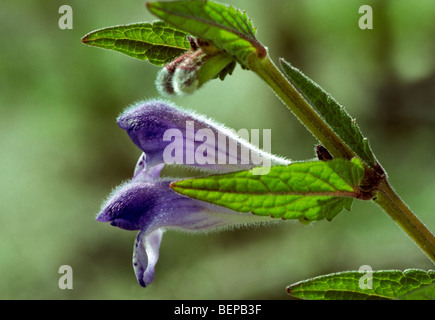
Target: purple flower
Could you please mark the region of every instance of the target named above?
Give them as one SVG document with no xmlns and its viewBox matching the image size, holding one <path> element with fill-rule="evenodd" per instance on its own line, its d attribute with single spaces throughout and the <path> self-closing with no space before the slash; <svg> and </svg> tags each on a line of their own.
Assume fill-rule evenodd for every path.
<svg viewBox="0 0 435 320">
<path fill-rule="evenodd" d="M 176 179 L 160 177 L 162 168 L 167 164 L 185 165 L 204 169 L 204 175 L 208 172 L 228 172 L 253 168 L 258 165 L 259 159 L 266 164 L 289 164 L 289 161 L 262 151 L 237 136 L 230 130 L 204 117 L 158 101 L 149 101 L 129 108 L 116 120 L 122 129 L 126 130 L 132 140 L 143 152 L 138 161 L 132 179 L 115 189 L 103 204 L 97 220 L 103 222 L 109 222 L 114 226 L 127 230 L 139 230 L 134 246 L 133 265 L 139 284 L 144 287 L 150 284 L 154 278 L 154 269 L 157 262 L 162 235 L 165 230 L 176 229 L 191 231 L 206 231 L 246 224 L 257 223 L 271 220 L 270 218 L 237 212 L 212 204 L 187 197 L 174 192 L 168 185 Z M 248 149 L 250 157 L 245 156 Z"/>
</svg>

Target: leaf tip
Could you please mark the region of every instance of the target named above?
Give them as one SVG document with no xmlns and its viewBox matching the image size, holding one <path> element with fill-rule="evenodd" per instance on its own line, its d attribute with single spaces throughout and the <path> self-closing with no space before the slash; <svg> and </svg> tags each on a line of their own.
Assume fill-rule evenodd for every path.
<svg viewBox="0 0 435 320">
<path fill-rule="evenodd" d="M 170 183 L 169 187 L 175 192 L 180 193 L 182 193 L 183 186 L 182 184 L 182 180 L 178 181 L 175 181 Z"/>
<path fill-rule="evenodd" d="M 291 296 L 291 297 L 297 299 L 301 299 L 296 295 L 295 294 L 292 290 L 293 286 L 294 285 L 290 285 L 286 287 L 286 293 Z"/>
<path fill-rule="evenodd" d="M 279 57 L 278 62 L 279 60 L 280 65 L 287 64 L 289 63 L 282 57 Z"/>
<path fill-rule="evenodd" d="M 157 4 L 149 1 L 147 1 L 146 3 L 145 1 L 145 6 L 147 10 L 150 10 L 148 11 L 152 12 L 152 9 L 155 8 L 155 4 Z"/>
<path fill-rule="evenodd" d="M 176 189 L 176 185 L 177 181 L 173 181 L 175 182 L 171 182 L 169 185 L 170 188 L 174 190 L 175 187 Z"/>
</svg>

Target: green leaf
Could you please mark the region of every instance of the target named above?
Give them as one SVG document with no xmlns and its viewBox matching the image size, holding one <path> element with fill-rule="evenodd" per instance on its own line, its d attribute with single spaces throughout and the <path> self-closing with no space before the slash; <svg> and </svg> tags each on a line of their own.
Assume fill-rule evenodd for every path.
<svg viewBox="0 0 435 320">
<path fill-rule="evenodd" d="M 408 269 L 404 271 L 396 270 L 388 270 L 374 271 L 370 274 L 366 272 L 353 271 L 349 271 L 325 275 L 302 281 L 294 284 L 287 287 L 287 292 L 292 296 L 300 299 L 317 300 L 371 300 L 396 299 L 406 295 L 411 298 L 416 297 L 420 298 L 423 296 L 413 296 L 412 293 L 422 290 L 430 290 L 430 296 L 434 297 L 433 288 L 435 281 L 435 270 L 426 271 L 415 269 Z"/>
<path fill-rule="evenodd" d="M 186 37 L 186 33 L 178 30 L 168 25 L 162 21 L 156 21 L 152 23 L 140 23 L 110 27 L 93 31 L 82 38 L 82 42 L 88 45 L 117 51 L 141 60 L 147 60 L 151 63 L 159 66 L 167 64 L 190 49 L 190 44 Z"/>
<path fill-rule="evenodd" d="M 331 219 L 344 208 L 350 209 L 353 197 L 358 197 L 358 186 L 363 173 L 363 168 L 360 161 L 356 158 L 351 161 L 338 158 L 330 161 L 318 161 L 295 163 L 285 166 L 275 166 L 268 168 L 270 172 L 262 175 L 254 174 L 255 169 L 180 181 L 174 182 L 171 186 L 175 191 L 190 197 L 225 207 L 240 212 L 252 212 L 253 214 L 286 219 L 299 219 L 307 221 L 319 220 L 324 218 Z"/>
<path fill-rule="evenodd" d="M 183 30 L 213 44 L 217 48 L 225 51 L 233 56 L 245 67 L 249 67 L 249 58 L 252 56 L 266 56 L 266 50 L 255 38 L 255 29 L 251 21 L 247 16 L 246 13 L 232 7 L 210 1 L 190 1 L 154 2 L 145 4 L 149 11 L 161 19 L 181 30 Z"/>
<path fill-rule="evenodd" d="M 398 300 L 435 300 L 435 283 L 430 284 L 432 285 L 426 285 L 419 288 L 408 293 L 403 295 L 403 296 L 398 297 Z"/>
<path fill-rule="evenodd" d="M 374 167 L 375 163 L 375 159 L 370 147 L 367 139 L 362 134 L 354 119 L 352 119 L 342 106 L 330 95 L 326 92 L 317 84 L 283 59 L 280 59 L 281 66 L 289 79 L 307 99 L 316 110 L 349 148 L 369 166 Z"/>
</svg>

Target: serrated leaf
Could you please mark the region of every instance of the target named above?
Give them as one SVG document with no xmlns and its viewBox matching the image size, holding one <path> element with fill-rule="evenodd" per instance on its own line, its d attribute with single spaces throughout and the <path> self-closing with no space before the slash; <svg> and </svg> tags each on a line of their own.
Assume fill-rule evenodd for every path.
<svg viewBox="0 0 435 320">
<path fill-rule="evenodd" d="M 363 173 L 361 162 L 356 158 L 351 161 L 338 158 L 330 161 L 318 161 L 295 163 L 285 166 L 272 166 L 268 174 L 262 175 L 253 174 L 253 170 L 242 171 L 174 182 L 170 187 L 177 192 L 196 199 L 213 203 L 240 212 L 251 212 L 258 215 L 287 219 L 299 219 L 307 221 L 319 220 L 324 218 L 331 219 L 344 208 L 350 209 L 352 198 L 358 196 L 358 186 Z"/>
<path fill-rule="evenodd" d="M 147 7 L 149 11 L 161 19 L 174 26 L 213 44 L 217 48 L 225 51 L 235 57 L 243 66 L 248 67 L 249 56 L 253 54 L 263 56 L 266 54 L 266 50 L 258 41 L 255 37 L 255 29 L 251 21 L 247 16 L 246 13 L 232 7 L 210 1 L 174 1 L 170 2 L 157 2 L 147 3 Z"/>
<path fill-rule="evenodd" d="M 388 270 L 374 271 L 370 274 L 357 271 L 349 271 L 330 274 L 317 277 L 296 283 L 287 287 L 287 292 L 292 296 L 300 299 L 317 300 L 376 300 L 395 299 L 405 295 L 410 294 L 416 290 L 423 289 L 435 283 L 435 271 L 431 270 L 427 271 L 415 269 L 409 269 L 404 271 L 396 270 Z M 371 278 L 371 285 L 369 282 L 367 277 Z"/>
<path fill-rule="evenodd" d="M 362 134 L 354 119 L 352 119 L 342 106 L 330 95 L 317 84 L 297 69 L 283 59 L 280 59 L 281 66 L 288 78 L 311 103 L 314 108 L 318 112 L 349 148 L 369 166 L 374 168 L 375 160 L 367 139 Z"/>
<path fill-rule="evenodd" d="M 88 45 L 102 48 L 117 51 L 141 60 L 147 60 L 151 63 L 159 66 L 167 64 L 190 49 L 190 44 L 186 37 L 187 35 L 185 32 L 178 30 L 162 21 L 156 21 L 152 23 L 139 23 L 109 27 L 93 31 L 82 38 L 82 42 Z"/>
</svg>

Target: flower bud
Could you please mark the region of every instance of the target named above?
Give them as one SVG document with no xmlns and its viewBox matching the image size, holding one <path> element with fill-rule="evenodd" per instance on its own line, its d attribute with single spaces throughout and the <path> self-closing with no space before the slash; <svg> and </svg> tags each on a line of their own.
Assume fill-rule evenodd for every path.
<svg viewBox="0 0 435 320">
<path fill-rule="evenodd" d="M 197 39 L 190 38 L 191 44 L 191 49 L 187 52 L 164 67 L 158 74 L 156 81 L 156 86 L 158 90 L 163 96 L 167 96 L 189 94 L 197 90 L 204 84 L 211 79 L 218 77 L 222 80 L 226 74 L 231 73 L 234 66 L 234 62 L 233 57 L 223 51 L 219 51 L 213 46 Z"/>
<path fill-rule="evenodd" d="M 192 51 L 188 51 L 188 52 L 180 56 L 176 59 L 161 69 L 157 76 L 156 82 L 155 83 L 157 88 L 161 95 L 166 96 L 176 95 L 175 90 L 173 84 L 173 77 L 177 66 L 183 62 Z"/>
</svg>

